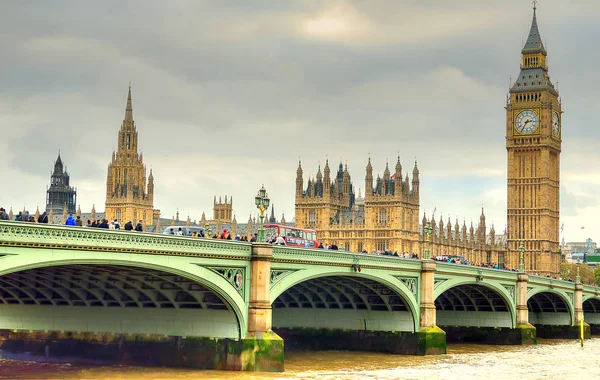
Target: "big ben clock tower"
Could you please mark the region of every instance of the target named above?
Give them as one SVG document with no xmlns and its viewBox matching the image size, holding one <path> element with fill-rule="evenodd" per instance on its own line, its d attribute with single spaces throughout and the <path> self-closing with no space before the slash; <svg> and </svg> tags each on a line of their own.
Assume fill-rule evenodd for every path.
<svg viewBox="0 0 600 380">
<path fill-rule="evenodd" d="M 506 108 L 506 142 L 508 165 L 507 241 L 512 263 L 518 263 L 519 252 L 523 244 L 526 271 L 542 275 L 558 275 L 560 271 L 559 232 L 559 197 L 562 112 L 558 92 L 550 80 L 547 63 L 547 52 L 542 42 L 537 23 L 535 5 L 532 23 L 528 38 L 523 48 L 519 76 L 511 87 Z"/>
</svg>

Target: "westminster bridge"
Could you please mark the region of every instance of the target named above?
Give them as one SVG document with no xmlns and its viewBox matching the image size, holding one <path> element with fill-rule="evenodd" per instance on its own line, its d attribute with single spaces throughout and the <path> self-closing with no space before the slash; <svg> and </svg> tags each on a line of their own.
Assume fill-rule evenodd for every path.
<svg viewBox="0 0 600 380">
<path fill-rule="evenodd" d="M 535 344 L 537 337 L 578 337 L 581 324 L 587 337 L 600 323 L 600 288 L 522 273 L 422 260 L 199 238 L 76 227 L 0 221 L 0 358 L 79 356 L 128 363 L 260 371 L 282 371 L 284 367 L 284 343 L 289 348 L 358 350 L 422 355 L 446 353 L 446 341 L 454 340 L 497 344 Z"/>
</svg>

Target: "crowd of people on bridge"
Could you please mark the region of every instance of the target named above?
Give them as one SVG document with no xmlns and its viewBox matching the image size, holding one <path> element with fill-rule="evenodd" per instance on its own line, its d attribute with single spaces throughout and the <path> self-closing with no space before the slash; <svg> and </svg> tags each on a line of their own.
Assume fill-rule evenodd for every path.
<svg viewBox="0 0 600 380">
<path fill-rule="evenodd" d="M 80 216 L 75 217 L 70 213 L 66 219 L 64 225 L 69 226 L 95 228 L 100 228 L 112 230 L 119 230 L 144 232 L 143 221 L 139 220 L 135 226 L 129 220 L 122 228 L 120 222 L 115 218 L 111 223 L 106 219 L 90 220 L 89 218 L 84 226 Z M 183 232 L 182 227 L 170 227 L 167 233 L 171 235 L 193 237 L 209 237 L 213 239 L 247 242 L 257 242 L 257 233 L 253 234 L 250 240 L 245 236 L 236 235 L 234 238 L 229 230 L 225 229 L 220 233 L 215 233 L 210 236 L 205 236 L 204 230 Z M 445 262 L 454 264 L 475 266 L 485 268 L 497 269 L 516 272 L 517 269 L 496 263 L 476 262 L 469 262 L 462 256 L 451 256 L 444 255 L 431 257 L 431 259 L 438 262 Z M 27 211 L 21 211 L 14 217 L 14 221 L 48 224 L 49 220 L 48 212 L 44 211 L 37 219 Z M 413 259 L 421 259 L 417 253 L 398 252 L 389 250 L 374 250 L 370 252 L 362 250 L 363 254 L 395 257 Z M 286 245 L 285 240 L 282 236 L 270 235 L 267 239 L 267 243 L 279 245 Z M 331 250 L 340 250 L 335 243 L 329 244 L 321 242 L 318 246 L 318 249 Z M 9 215 L 3 207 L 0 207 L 0 220 L 10 220 Z M 562 277 L 552 277 L 548 274 L 546 277 L 562 280 Z M 532 275 L 538 275 L 535 273 L 529 273 Z M 564 281 L 573 281 L 567 279 Z"/>
</svg>

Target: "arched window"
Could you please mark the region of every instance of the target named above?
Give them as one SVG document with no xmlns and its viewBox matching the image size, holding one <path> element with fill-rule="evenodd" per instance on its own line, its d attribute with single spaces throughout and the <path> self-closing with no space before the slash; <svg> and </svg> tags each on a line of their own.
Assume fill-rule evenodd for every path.
<svg viewBox="0 0 600 380">
<path fill-rule="evenodd" d="M 315 211 L 310 211 L 309 216 L 309 223 L 313 224 L 316 223 L 317 219 L 317 215 Z"/>
<path fill-rule="evenodd" d="M 387 213 L 385 209 L 381 209 L 379 215 L 379 223 L 381 224 L 385 224 L 387 221 Z"/>
</svg>

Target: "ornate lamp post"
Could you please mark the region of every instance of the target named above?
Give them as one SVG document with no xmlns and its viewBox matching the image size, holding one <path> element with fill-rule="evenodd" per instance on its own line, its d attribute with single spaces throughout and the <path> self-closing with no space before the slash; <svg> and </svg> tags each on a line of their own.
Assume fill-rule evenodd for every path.
<svg viewBox="0 0 600 380">
<path fill-rule="evenodd" d="M 524 247 L 524 243 L 522 242 L 519 251 L 520 249 L 519 266 L 519 271 L 520 273 L 524 273 L 524 253 L 525 249 Z"/>
<path fill-rule="evenodd" d="M 258 227 L 257 241 L 264 243 L 266 239 L 265 240 L 265 236 L 264 223 L 265 213 L 268 208 L 270 204 L 270 200 L 263 184 L 261 188 L 255 197 L 255 203 L 257 208 L 260 212 L 259 216 L 260 222 L 259 229 Z"/>
<path fill-rule="evenodd" d="M 432 231 L 431 223 L 429 220 L 426 225 L 424 227 L 424 231 L 426 235 L 426 244 L 425 255 L 425 259 L 428 260 L 430 259 L 430 238 Z"/>
</svg>

